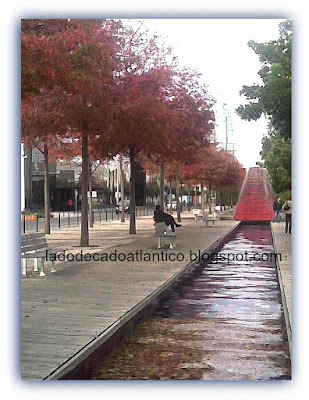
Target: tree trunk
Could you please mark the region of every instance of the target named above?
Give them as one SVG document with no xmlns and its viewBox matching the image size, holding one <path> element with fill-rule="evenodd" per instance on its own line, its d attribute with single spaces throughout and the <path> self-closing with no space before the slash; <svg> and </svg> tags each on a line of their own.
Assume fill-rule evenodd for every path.
<svg viewBox="0 0 309 400">
<path fill-rule="evenodd" d="M 182 183 L 180 180 L 180 211 L 183 212 L 183 192 L 182 187 Z"/>
<path fill-rule="evenodd" d="M 169 199 L 170 203 L 170 211 L 169 211 L 171 215 L 173 214 L 172 201 L 172 182 L 171 180 L 169 184 L 170 188 L 170 195 L 169 193 L 170 201 Z"/>
<path fill-rule="evenodd" d="M 175 181 L 176 187 L 176 202 L 177 218 L 177 222 L 181 222 L 180 202 L 179 199 L 180 186 L 179 175 L 179 168 L 177 165 L 176 170 L 176 183 Z"/>
<path fill-rule="evenodd" d="M 188 185 L 188 194 L 187 198 L 188 212 L 189 212 L 191 211 L 190 198 L 191 187 L 192 186 Z"/>
<path fill-rule="evenodd" d="M 222 190 L 218 191 L 218 197 L 217 197 L 220 208 L 220 211 L 224 210 L 223 209 L 221 202 L 222 200 L 222 191 L 220 191 Z"/>
<path fill-rule="evenodd" d="M 135 157 L 134 150 L 130 150 L 130 228 L 129 233 L 132 234 L 136 234 L 136 228 L 135 207 Z"/>
<path fill-rule="evenodd" d="M 121 216 L 121 222 L 124 223 L 125 221 L 125 207 L 124 205 L 125 195 L 124 191 L 125 181 L 124 171 L 122 162 L 122 158 L 121 156 L 119 161 L 120 163 L 120 175 L 121 199 L 121 209 L 122 207 Z"/>
<path fill-rule="evenodd" d="M 163 210 L 164 212 L 164 163 L 162 160 L 160 167 L 160 188 L 159 199 L 159 203 L 162 211 Z"/>
<path fill-rule="evenodd" d="M 88 137 L 87 133 L 83 133 L 82 140 L 82 166 L 81 189 L 81 197 L 82 195 L 81 204 L 81 232 L 80 247 L 89 247 L 89 240 L 88 217 L 88 200 L 87 196 L 88 186 L 88 164 L 89 166 L 88 157 Z"/>
<path fill-rule="evenodd" d="M 91 162 L 89 162 L 88 169 L 89 179 L 88 177 L 89 183 L 88 181 L 89 191 L 89 223 L 90 227 L 93 227 L 93 222 L 94 224 L 93 217 L 93 211 L 92 194 L 92 179 L 91 166 Z"/>
<path fill-rule="evenodd" d="M 111 193 L 111 200 L 110 202 L 113 207 L 114 207 L 115 203 L 115 185 L 114 187 L 115 174 L 113 170 L 111 173 L 112 178 Z"/>
<path fill-rule="evenodd" d="M 212 206 L 211 191 L 211 183 L 209 183 L 209 213 L 212 213 Z"/>
<path fill-rule="evenodd" d="M 48 147 L 46 143 L 44 145 L 44 203 L 45 223 L 45 234 L 50 234 L 50 202 L 49 183 L 49 168 L 48 151 Z"/>
<path fill-rule="evenodd" d="M 204 212 L 205 207 L 204 194 L 204 187 L 202 182 L 201 184 L 201 209 L 203 214 Z"/>
</svg>

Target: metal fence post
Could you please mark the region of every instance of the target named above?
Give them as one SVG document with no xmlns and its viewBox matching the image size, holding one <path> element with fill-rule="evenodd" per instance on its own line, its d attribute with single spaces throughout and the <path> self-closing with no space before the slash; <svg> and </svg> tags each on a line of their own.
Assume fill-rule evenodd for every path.
<svg viewBox="0 0 309 400">
<path fill-rule="evenodd" d="M 60 218 L 60 213 L 59 211 L 58 224 L 60 230 L 61 225 Z"/>
<path fill-rule="evenodd" d="M 25 235 L 26 231 L 26 219 L 24 214 L 23 216 L 23 232 Z"/>
<path fill-rule="evenodd" d="M 36 232 L 40 231 L 39 230 L 39 218 L 37 214 L 36 216 Z"/>
</svg>

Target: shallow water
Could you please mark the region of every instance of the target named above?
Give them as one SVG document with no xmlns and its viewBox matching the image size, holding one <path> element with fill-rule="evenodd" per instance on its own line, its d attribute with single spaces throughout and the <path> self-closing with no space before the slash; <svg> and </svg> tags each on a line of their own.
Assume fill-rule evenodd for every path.
<svg viewBox="0 0 309 400">
<path fill-rule="evenodd" d="M 273 253 L 271 233 L 269 225 L 244 225 L 220 251 L 221 255 L 241 253 L 247 252 L 248 261 L 216 262 L 206 265 L 204 269 L 191 279 L 185 281 L 181 287 L 171 292 L 169 297 L 161 301 L 151 318 L 137 326 L 131 336 L 124 338 L 121 342 L 97 367 L 92 374 L 91 379 L 188 379 L 211 380 L 253 380 L 290 379 L 291 369 L 281 298 L 274 261 L 253 261 L 249 259 L 255 253 Z"/>
</svg>

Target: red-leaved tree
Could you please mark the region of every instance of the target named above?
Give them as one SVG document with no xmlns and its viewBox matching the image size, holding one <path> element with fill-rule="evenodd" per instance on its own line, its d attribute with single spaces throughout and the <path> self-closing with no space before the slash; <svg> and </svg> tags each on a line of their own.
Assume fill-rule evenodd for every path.
<svg viewBox="0 0 309 400">
<path fill-rule="evenodd" d="M 22 114 L 23 118 L 29 121 L 25 134 L 31 141 L 30 132 L 37 138 L 44 138 L 44 142 L 48 147 L 50 135 L 54 138 L 64 136 L 69 129 L 72 134 L 81 133 L 82 161 L 82 199 L 81 246 L 89 246 L 88 217 L 88 206 L 87 201 L 89 154 L 88 147 L 90 141 L 102 132 L 108 118 L 110 93 L 115 82 L 114 75 L 118 44 L 113 34 L 119 27 L 119 23 L 112 21 L 86 20 L 23 20 L 22 25 L 22 106 L 27 103 Z M 36 107 L 40 116 L 46 115 L 51 121 L 51 126 L 42 131 L 31 129 L 31 120 L 36 125 L 35 119 L 27 118 L 27 111 Z M 51 100 L 51 110 L 55 103 L 60 104 L 61 115 L 56 116 L 54 111 L 48 116 L 50 107 L 42 106 L 40 100 L 43 92 L 47 103 Z M 57 101 L 53 98 L 56 91 Z"/>
</svg>

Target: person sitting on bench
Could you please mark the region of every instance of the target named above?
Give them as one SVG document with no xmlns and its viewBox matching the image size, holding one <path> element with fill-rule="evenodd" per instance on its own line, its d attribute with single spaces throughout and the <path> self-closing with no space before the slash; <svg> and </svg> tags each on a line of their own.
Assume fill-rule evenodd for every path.
<svg viewBox="0 0 309 400">
<path fill-rule="evenodd" d="M 170 225 L 173 232 L 175 232 L 175 225 L 176 227 L 180 227 L 183 225 L 177 223 L 173 217 L 172 215 L 165 213 L 161 210 L 160 205 L 157 205 L 154 214 L 154 221 L 157 223 L 161 222 L 165 222 L 166 225 Z"/>
</svg>

